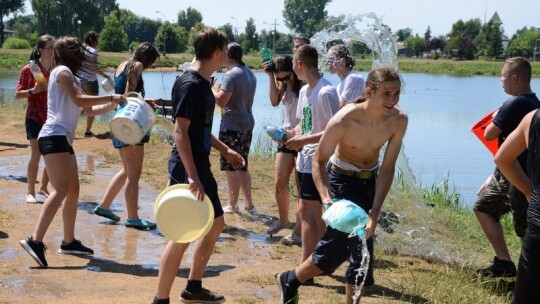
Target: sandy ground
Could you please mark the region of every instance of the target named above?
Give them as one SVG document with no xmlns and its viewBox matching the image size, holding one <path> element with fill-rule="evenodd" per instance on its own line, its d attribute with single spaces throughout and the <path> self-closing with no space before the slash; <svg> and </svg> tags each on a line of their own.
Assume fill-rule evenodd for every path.
<svg viewBox="0 0 540 304">
<path fill-rule="evenodd" d="M 21 247 L 18 242 L 32 233 L 40 210 L 41 204 L 32 205 L 25 202 L 26 180 L 26 167 L 30 149 L 22 130 L 8 126 L 0 134 L 0 251 L 0 303 L 150 303 L 155 292 L 159 262 L 165 240 L 159 231 L 140 231 L 125 227 L 122 221 L 116 225 L 91 213 L 98 203 L 109 180 L 119 167 L 106 165 L 92 152 L 98 147 L 110 148 L 110 140 L 77 136 L 74 145 L 78 161 L 81 186 L 77 220 L 76 237 L 95 250 L 95 256 L 81 257 L 60 254 L 57 252 L 62 239 L 62 227 L 61 212 L 58 212 L 44 239 L 48 249 L 46 256 L 50 268 L 42 269 Z M 211 290 L 225 295 L 228 303 L 279 303 L 279 294 L 272 274 L 294 267 L 298 262 L 300 248 L 296 246 L 288 247 L 279 243 L 280 237 L 289 234 L 288 229 L 271 238 L 264 234 L 273 217 L 265 215 L 275 213 L 259 205 L 255 214 L 245 212 L 226 216 L 226 227 L 219 239 L 205 274 L 203 285 Z M 341 303 L 344 299 L 342 279 L 339 275 L 316 278 L 317 286 L 301 288 L 302 303 L 327 303 L 327 298 Z M 160 191 L 141 181 L 140 202 L 140 217 L 153 220 L 151 212 L 154 201 Z M 186 282 L 192 251 L 183 261 L 171 293 L 171 303 L 179 303 L 178 297 Z M 124 220 L 126 215 L 123 195 L 119 195 L 112 207 Z M 363 299 L 362 303 L 380 303 L 376 295 Z M 220 191 L 226 191 L 221 181 Z M 335 273 L 342 275 L 342 269 Z"/>
</svg>

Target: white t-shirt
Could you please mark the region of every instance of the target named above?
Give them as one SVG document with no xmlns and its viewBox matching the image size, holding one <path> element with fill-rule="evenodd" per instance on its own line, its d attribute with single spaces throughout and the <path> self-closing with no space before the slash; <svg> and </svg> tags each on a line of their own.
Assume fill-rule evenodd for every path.
<svg viewBox="0 0 540 304">
<path fill-rule="evenodd" d="M 365 85 L 365 81 L 362 76 L 358 73 L 351 71 L 344 80 L 339 83 L 337 87 L 337 91 L 340 99 L 345 99 L 346 103 L 350 103 L 355 101 L 357 97 L 364 93 Z"/>
<path fill-rule="evenodd" d="M 321 77 L 316 86 L 311 90 L 308 85 L 303 86 L 299 94 L 297 117 L 301 119 L 301 134 L 306 135 L 315 134 L 324 131 L 326 125 L 330 119 L 339 109 L 339 99 L 336 90 L 329 81 Z M 297 158 L 296 167 L 297 171 L 304 173 L 312 173 L 312 159 L 318 144 L 308 144 L 300 151 Z"/>
<path fill-rule="evenodd" d="M 57 81 L 58 76 L 60 73 L 65 71 L 69 73 L 79 88 L 79 92 L 82 93 L 79 81 L 75 78 L 69 68 L 65 66 L 58 66 L 51 71 L 51 72 L 48 84 L 47 103 L 47 119 L 38 136 L 38 138 L 52 136 L 66 136 L 68 142 L 71 146 L 75 137 L 75 132 L 80 116 L 81 110 L 68 96 Z"/>
<path fill-rule="evenodd" d="M 297 116 L 298 98 L 293 91 L 292 86 L 288 85 L 282 100 L 282 103 L 284 107 L 284 111 L 282 128 L 286 130 L 293 129 L 301 121 Z"/>
</svg>

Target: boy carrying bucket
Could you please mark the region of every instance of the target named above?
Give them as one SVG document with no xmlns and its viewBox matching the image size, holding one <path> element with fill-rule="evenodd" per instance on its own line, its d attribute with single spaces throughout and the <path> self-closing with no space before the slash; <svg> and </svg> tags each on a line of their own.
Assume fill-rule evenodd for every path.
<svg viewBox="0 0 540 304">
<path fill-rule="evenodd" d="M 346 303 L 351 304 L 355 302 L 353 298 L 354 288 L 363 280 L 366 287 L 374 284 L 373 273 L 373 235 L 384 200 L 389 191 L 394 175 L 396 163 L 408 123 L 408 117 L 396 106 L 401 92 L 401 80 L 397 71 L 389 67 L 379 67 L 370 72 L 367 79 L 365 93 L 354 102 L 345 106 L 331 118 L 321 138 L 313 160 L 313 178 L 324 205 L 332 205 L 332 199 L 347 199 L 362 207 L 369 217 L 366 227 L 367 246 L 371 256 L 367 277 L 357 277 L 356 270 L 360 268 L 362 247 L 361 240 L 355 237 L 350 238 L 348 233 L 341 232 L 329 226 L 310 257 L 295 269 L 277 274 L 276 278 L 281 294 L 282 303 L 298 303 L 298 287 L 311 278 L 322 273 L 331 273 L 348 259 L 352 260 L 346 272 Z M 386 144 L 382 163 L 379 164 L 380 149 Z M 330 171 L 326 172 L 326 162 L 329 161 Z"/>
</svg>

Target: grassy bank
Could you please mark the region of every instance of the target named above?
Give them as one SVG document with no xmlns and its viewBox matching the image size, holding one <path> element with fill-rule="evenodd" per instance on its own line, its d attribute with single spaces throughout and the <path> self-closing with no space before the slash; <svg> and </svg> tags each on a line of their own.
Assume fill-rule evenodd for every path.
<svg viewBox="0 0 540 304">
<path fill-rule="evenodd" d="M 460 76 L 470 76 L 475 75 L 496 76 L 500 75 L 502 62 L 498 61 L 482 61 L 478 60 L 474 61 L 436 60 L 400 58 L 398 62 L 400 70 L 404 72 L 413 72 L 435 74 L 444 74 Z M 12 50 L 0 49 L 0 70 L 17 70 L 27 63 L 30 52 L 29 50 Z M 193 54 L 168 54 L 162 57 L 153 65 L 157 68 L 164 67 L 176 68 L 179 64 L 192 60 Z M 131 57 L 130 53 L 122 53 L 100 52 L 100 63 L 103 68 L 109 68 L 113 69 L 117 67 L 121 61 Z M 260 58 L 257 56 L 245 56 L 244 59 L 246 65 L 253 69 L 260 69 Z M 367 71 L 371 69 L 371 59 L 358 59 L 355 69 L 361 71 Z M 540 77 L 540 63 L 533 61 L 533 77 Z"/>
</svg>

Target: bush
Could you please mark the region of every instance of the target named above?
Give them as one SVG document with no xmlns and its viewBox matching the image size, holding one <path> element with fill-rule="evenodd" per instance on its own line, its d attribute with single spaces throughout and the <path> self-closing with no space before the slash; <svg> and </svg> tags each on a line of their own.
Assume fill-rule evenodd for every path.
<svg viewBox="0 0 540 304">
<path fill-rule="evenodd" d="M 31 47 L 27 40 L 18 38 L 10 37 L 4 42 L 3 47 L 3 48 L 10 49 L 31 49 Z"/>
</svg>

